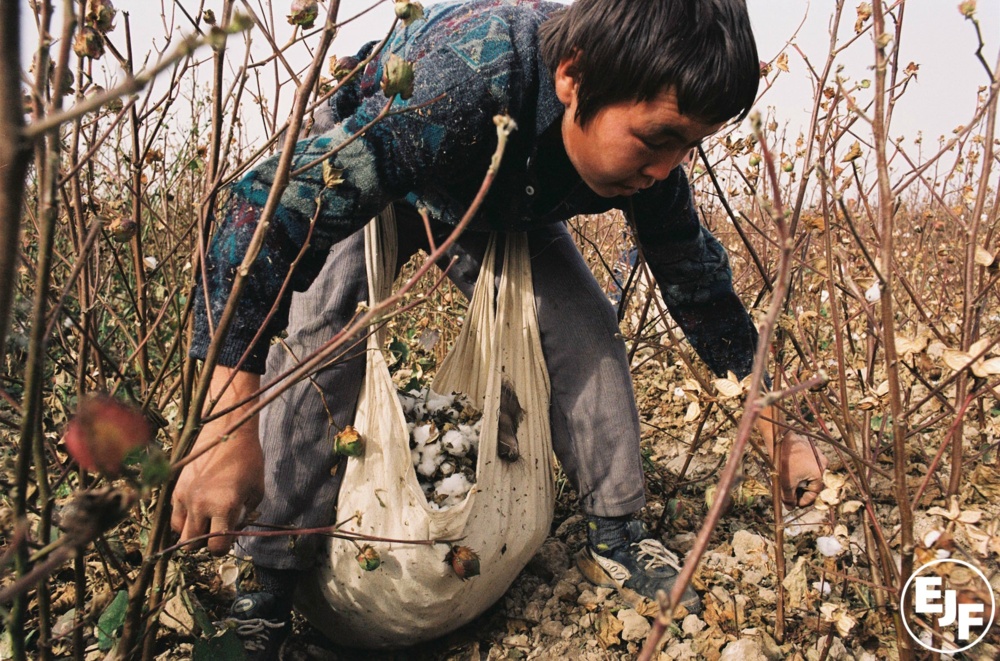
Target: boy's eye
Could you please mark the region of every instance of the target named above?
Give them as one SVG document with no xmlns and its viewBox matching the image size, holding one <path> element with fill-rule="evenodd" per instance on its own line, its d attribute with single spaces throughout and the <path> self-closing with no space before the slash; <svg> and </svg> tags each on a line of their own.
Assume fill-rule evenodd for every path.
<svg viewBox="0 0 1000 661">
<path fill-rule="evenodd" d="M 651 138 L 637 135 L 638 138 L 645 147 L 651 150 L 676 149 L 682 149 L 686 150 L 695 148 L 698 143 L 686 145 L 681 145 L 677 139 L 669 137 L 666 138 L 662 137 Z"/>
</svg>

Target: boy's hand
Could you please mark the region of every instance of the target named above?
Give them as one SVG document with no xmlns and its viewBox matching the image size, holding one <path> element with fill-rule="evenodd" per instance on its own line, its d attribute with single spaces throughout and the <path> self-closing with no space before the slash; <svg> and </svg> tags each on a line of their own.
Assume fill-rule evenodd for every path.
<svg viewBox="0 0 1000 661">
<path fill-rule="evenodd" d="M 823 488 L 823 476 L 828 464 L 828 460 L 812 441 L 789 430 L 785 434 L 781 443 L 782 467 L 779 477 L 782 499 L 785 505 L 791 507 L 805 507 L 811 505 Z M 776 426 L 771 422 L 776 419 L 777 410 L 773 407 L 767 407 L 761 411 L 757 424 L 769 456 L 774 457 L 774 435 Z"/>
<path fill-rule="evenodd" d="M 258 420 L 255 416 L 230 434 L 228 439 L 217 444 L 183 469 L 173 493 L 171 527 L 180 534 L 180 543 L 204 534 L 236 529 L 243 524 L 247 515 L 255 509 L 262 499 L 264 491 L 264 462 L 258 434 Z M 232 383 L 220 400 L 217 408 L 221 409 L 250 395 L 259 388 L 259 376 L 247 373 L 237 373 Z M 192 452 L 198 452 L 201 447 L 213 442 L 239 417 L 251 402 L 205 425 L 196 441 Z M 223 555 L 232 546 L 233 536 L 209 538 L 207 545 L 212 554 Z M 232 371 L 225 368 L 216 368 L 211 391 L 216 394 Z"/>
<path fill-rule="evenodd" d="M 790 507 L 804 507 L 812 504 L 823 487 L 823 475 L 828 463 L 827 459 L 810 440 L 789 430 L 781 443 L 782 471 L 779 477 L 783 502 Z"/>
</svg>

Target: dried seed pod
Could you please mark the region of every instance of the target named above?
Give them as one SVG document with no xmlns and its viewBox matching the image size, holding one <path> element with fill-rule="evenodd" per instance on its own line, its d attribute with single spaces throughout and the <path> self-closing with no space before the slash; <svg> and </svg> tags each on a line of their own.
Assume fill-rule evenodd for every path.
<svg viewBox="0 0 1000 661">
<path fill-rule="evenodd" d="M 133 450 L 148 445 L 153 439 L 152 429 L 142 413 L 137 409 L 105 395 L 90 396 L 82 402 L 76 414 L 67 427 L 63 440 L 70 455 L 82 468 L 115 476 L 120 473 L 125 459 Z"/>
<path fill-rule="evenodd" d="M 412 96 L 414 89 L 414 69 L 413 64 L 394 54 L 390 54 L 386 61 L 381 82 L 381 88 L 386 97 L 391 98 L 396 95 L 405 100 Z"/>
<path fill-rule="evenodd" d="M 394 7 L 394 13 L 406 26 L 410 25 L 413 21 L 423 18 L 424 12 L 423 6 L 418 2 L 411 2 L 408 0 L 396 0 Z"/>
<path fill-rule="evenodd" d="M 83 27 L 74 39 L 73 48 L 75 54 L 81 57 L 87 57 L 93 59 L 100 59 L 104 53 L 104 45 L 102 36 L 95 28 L 89 27 Z"/>
<path fill-rule="evenodd" d="M 349 56 L 338 57 L 332 56 L 329 61 L 330 74 L 339 81 L 346 77 L 360 62 L 357 57 Z"/>
<path fill-rule="evenodd" d="M 356 559 L 364 571 L 373 571 L 381 565 L 381 559 L 377 551 L 369 545 L 364 545 L 356 558 Z"/>
<path fill-rule="evenodd" d="M 138 229 L 138 225 L 132 218 L 117 217 L 108 224 L 107 229 L 114 241 L 121 243 L 128 243 L 137 233 Z"/>
<path fill-rule="evenodd" d="M 334 439 L 333 450 L 335 454 L 350 457 L 358 457 L 364 454 L 364 442 L 358 431 L 351 425 L 347 425 L 343 430 L 336 435 Z"/>
<path fill-rule="evenodd" d="M 469 547 L 454 545 L 446 556 L 445 561 L 450 564 L 457 576 L 463 580 L 467 580 L 480 574 L 480 560 L 477 554 Z"/>
<path fill-rule="evenodd" d="M 311 29 L 314 25 L 315 21 L 318 16 L 318 4 L 317 0 L 293 0 L 290 9 L 290 13 L 287 18 L 289 24 L 300 26 L 304 29 Z"/>
<path fill-rule="evenodd" d="M 117 11 L 110 0 L 88 0 L 87 4 L 86 19 L 87 24 L 102 33 L 107 33 L 114 30 L 114 21 Z"/>
</svg>

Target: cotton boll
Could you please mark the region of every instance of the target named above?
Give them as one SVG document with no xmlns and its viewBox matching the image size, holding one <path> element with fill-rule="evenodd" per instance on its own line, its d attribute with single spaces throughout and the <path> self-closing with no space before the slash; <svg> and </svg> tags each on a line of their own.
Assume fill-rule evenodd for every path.
<svg viewBox="0 0 1000 661">
<path fill-rule="evenodd" d="M 418 401 L 416 397 L 408 393 L 399 392 L 398 397 L 405 416 L 411 415 Z"/>
<path fill-rule="evenodd" d="M 418 481 L 432 510 L 445 510 L 462 501 L 476 481 L 477 448 L 482 424 L 482 413 L 474 407 L 468 397 L 462 394 L 442 395 L 426 388 L 398 394 L 407 422 L 412 461 Z M 437 489 L 443 484 L 443 491 Z"/>
<path fill-rule="evenodd" d="M 843 545 L 838 541 L 836 537 L 829 536 L 827 537 L 818 537 L 816 541 L 819 552 L 825 556 L 830 557 L 834 557 L 840 554 L 844 549 Z"/>
<path fill-rule="evenodd" d="M 436 495 L 444 499 L 442 505 L 446 504 L 451 505 L 456 504 L 466 497 L 472 486 L 472 484 L 463 473 L 456 473 L 443 479 L 435 485 L 435 491 Z"/>
<path fill-rule="evenodd" d="M 436 413 L 450 406 L 454 403 L 454 397 L 451 395 L 442 395 L 429 390 L 425 402 L 427 411 L 431 413 Z"/>
<path fill-rule="evenodd" d="M 421 447 L 427 444 L 435 430 L 433 424 L 427 423 L 415 426 L 411 433 L 411 437 L 414 443 L 417 447 Z"/>
<path fill-rule="evenodd" d="M 832 588 L 830 582 L 823 580 L 825 581 L 817 581 L 812 583 L 812 587 L 822 594 L 827 595 L 831 593 Z"/>
<path fill-rule="evenodd" d="M 467 425 L 461 425 L 460 428 L 466 436 L 469 441 L 470 445 L 474 451 L 478 452 L 479 446 L 479 442 L 482 430 L 482 420 L 481 418 L 471 426 Z"/>
<path fill-rule="evenodd" d="M 457 429 L 453 429 L 446 432 L 443 436 L 441 442 L 445 449 L 454 455 L 464 456 L 469 451 L 471 444 L 464 434 Z"/>
<path fill-rule="evenodd" d="M 426 477 L 430 477 L 434 475 L 440 465 L 444 462 L 445 458 L 441 451 L 442 449 L 440 443 L 433 443 L 422 447 L 420 463 L 417 467 L 417 472 Z"/>
</svg>

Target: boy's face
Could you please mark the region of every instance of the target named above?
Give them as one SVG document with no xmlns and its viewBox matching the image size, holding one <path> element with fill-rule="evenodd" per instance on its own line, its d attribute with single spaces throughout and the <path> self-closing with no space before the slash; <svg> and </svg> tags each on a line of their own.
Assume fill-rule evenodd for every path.
<svg viewBox="0 0 1000 661">
<path fill-rule="evenodd" d="M 679 112 L 675 92 L 667 89 L 650 101 L 627 101 L 608 105 L 597 112 L 583 128 L 575 118 L 577 105 L 577 84 L 571 73 L 572 60 L 564 60 L 557 69 L 555 79 L 556 94 L 566 107 L 562 121 L 562 134 L 565 150 L 576 171 L 590 188 L 602 197 L 629 196 L 666 178 L 702 139 L 718 131 L 725 123 L 707 124 Z"/>
</svg>

